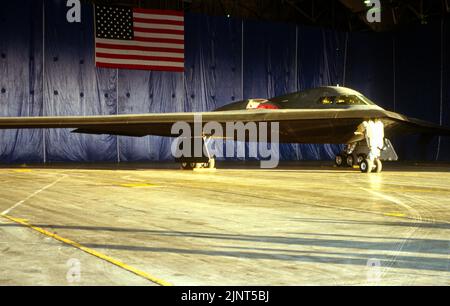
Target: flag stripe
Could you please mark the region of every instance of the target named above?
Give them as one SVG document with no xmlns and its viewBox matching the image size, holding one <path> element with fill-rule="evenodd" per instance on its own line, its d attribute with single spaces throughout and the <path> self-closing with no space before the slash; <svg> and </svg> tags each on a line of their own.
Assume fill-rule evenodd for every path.
<svg viewBox="0 0 450 306">
<path fill-rule="evenodd" d="M 117 40 L 103 39 L 97 39 L 97 42 L 100 43 L 114 44 L 128 46 L 134 46 L 149 47 L 164 48 L 177 49 L 181 51 L 185 50 L 184 49 L 184 45 L 181 44 L 165 43 L 147 42 L 135 41 Z"/>
<path fill-rule="evenodd" d="M 135 17 L 134 16 L 133 20 L 135 23 L 154 24 L 168 25 L 179 26 L 184 26 L 184 21 L 163 20 L 153 19 L 141 18 Z"/>
<path fill-rule="evenodd" d="M 162 43 L 177 44 L 184 45 L 184 39 L 182 40 L 172 39 L 156 38 L 152 38 L 136 36 L 134 39 L 135 41 L 140 42 L 147 42 L 158 43 Z"/>
<path fill-rule="evenodd" d="M 184 41 L 184 35 L 179 35 L 165 34 L 151 33 L 139 32 L 135 32 L 135 37 L 147 38 L 164 39 L 169 39 L 180 40 Z"/>
<path fill-rule="evenodd" d="M 183 22 L 184 20 L 184 16 L 164 15 L 153 14 L 149 14 L 137 13 L 136 12 L 132 15 L 136 18 L 149 19 L 161 21 L 161 20 L 174 21 L 179 21 Z"/>
<path fill-rule="evenodd" d="M 100 63 L 114 65 L 137 65 L 154 66 L 152 67 L 158 66 L 171 67 L 180 68 L 184 68 L 184 63 L 166 62 L 154 61 L 132 60 L 117 59 L 111 58 L 103 58 L 99 57 L 101 58 L 97 58 L 97 63 Z"/>
<path fill-rule="evenodd" d="M 135 27 L 134 26 L 134 31 L 137 32 L 152 33 L 165 34 L 180 35 L 184 35 L 186 31 L 182 30 L 164 29 L 145 28 Z"/>
<path fill-rule="evenodd" d="M 105 53 L 97 52 L 96 54 L 97 58 L 119 59 L 135 60 L 154 61 L 158 61 L 177 62 L 184 63 L 184 58 L 177 58 L 157 56 L 138 55 L 126 54 L 117 54 Z"/>
<path fill-rule="evenodd" d="M 135 13 L 149 14 L 164 15 L 177 16 L 184 17 L 184 13 L 183 11 L 169 10 L 148 9 L 134 8 L 133 11 Z"/>
<path fill-rule="evenodd" d="M 146 60 L 124 59 L 114 59 L 101 57 L 97 57 L 97 62 L 100 62 L 114 64 L 121 64 L 140 65 L 155 66 L 162 65 L 160 66 L 177 67 L 184 67 L 184 63 L 167 61 L 156 61 Z"/>
<path fill-rule="evenodd" d="M 122 45 L 118 44 L 100 43 L 96 43 L 97 50 L 98 49 L 110 49 L 118 51 L 121 50 L 126 51 L 130 50 L 131 51 L 142 51 L 155 52 L 176 53 L 182 55 L 184 58 L 184 50 L 180 49 L 167 48 L 157 47 L 149 47 L 133 45 Z"/>
<path fill-rule="evenodd" d="M 114 64 L 98 62 L 97 61 L 96 66 L 101 68 L 128 69 L 148 70 L 167 71 L 182 72 L 184 71 L 184 67 L 160 66 L 162 65 L 152 66 L 153 65 L 136 64 L 130 65 L 132 64 Z"/>
<path fill-rule="evenodd" d="M 184 31 L 184 26 L 172 25 L 159 24 L 151 23 L 147 23 L 135 22 L 134 24 L 134 28 L 141 28 L 154 29 L 173 30 Z"/>
<path fill-rule="evenodd" d="M 158 52 L 154 52 L 135 50 L 110 49 L 108 47 L 107 49 L 103 48 L 98 48 L 95 50 L 99 53 L 113 54 L 134 55 L 150 56 L 157 57 L 162 57 L 173 58 L 184 59 L 184 54 L 180 53 Z"/>
</svg>

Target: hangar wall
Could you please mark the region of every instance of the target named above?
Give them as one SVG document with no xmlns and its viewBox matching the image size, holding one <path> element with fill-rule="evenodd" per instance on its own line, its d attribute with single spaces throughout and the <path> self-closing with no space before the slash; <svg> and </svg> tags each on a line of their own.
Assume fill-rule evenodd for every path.
<svg viewBox="0 0 450 306">
<path fill-rule="evenodd" d="M 449 104 L 450 94 L 447 44 L 449 33 L 447 23 L 419 27 L 414 31 L 394 34 L 375 34 L 343 33 L 330 30 L 275 23 L 266 23 L 229 18 L 186 15 L 186 73 L 178 73 L 101 69 L 94 68 L 93 12 L 91 5 L 83 5 L 82 24 L 67 24 L 65 0 L 26 0 L 4 3 L 0 12 L 0 116 L 85 115 L 97 115 L 194 111 L 208 111 L 233 101 L 253 97 L 270 97 L 322 85 L 345 85 L 361 91 L 382 106 L 412 116 L 450 126 Z M 104 161 L 141 161 L 170 159 L 170 140 L 156 137 L 135 138 L 70 134 L 69 130 L 0 131 L 0 162 Z M 292 160 L 331 159 L 338 150 L 339 146 L 321 145 L 281 145 L 282 159 Z M 450 145 L 448 139 L 430 143 L 425 153 L 428 159 L 450 160 Z M 423 155 L 415 149 L 418 139 L 409 138 L 397 141 L 397 147 L 402 159 L 422 159 Z M 435 50 L 442 50 L 442 57 Z"/>
</svg>

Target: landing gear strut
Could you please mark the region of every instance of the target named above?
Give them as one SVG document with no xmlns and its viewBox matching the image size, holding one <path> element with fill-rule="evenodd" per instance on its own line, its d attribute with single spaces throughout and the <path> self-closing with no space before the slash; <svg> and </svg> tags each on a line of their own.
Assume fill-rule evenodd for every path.
<svg viewBox="0 0 450 306">
<path fill-rule="evenodd" d="M 381 173 L 383 168 L 381 158 L 381 154 L 385 147 L 385 140 L 384 125 L 381 120 L 374 119 L 364 122 L 360 127 L 360 129 L 364 135 L 366 140 L 367 146 L 369 150 L 367 156 L 360 164 L 360 168 L 361 172 L 366 173 Z"/>
</svg>

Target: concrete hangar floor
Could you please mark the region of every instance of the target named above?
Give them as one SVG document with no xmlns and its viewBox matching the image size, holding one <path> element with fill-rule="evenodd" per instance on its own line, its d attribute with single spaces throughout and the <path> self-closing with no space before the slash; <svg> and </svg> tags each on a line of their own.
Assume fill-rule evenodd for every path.
<svg viewBox="0 0 450 306">
<path fill-rule="evenodd" d="M 361 176 L 358 170 L 335 169 L 328 164 L 285 164 L 275 170 L 261 170 L 253 165 L 220 164 L 217 171 L 182 172 L 170 164 L 156 165 L 113 165 L 89 166 L 75 165 L 8 167 L 0 168 L 0 253 L 0 285 L 290 285 L 450 285 L 450 165 L 386 164 L 386 173 Z"/>
</svg>

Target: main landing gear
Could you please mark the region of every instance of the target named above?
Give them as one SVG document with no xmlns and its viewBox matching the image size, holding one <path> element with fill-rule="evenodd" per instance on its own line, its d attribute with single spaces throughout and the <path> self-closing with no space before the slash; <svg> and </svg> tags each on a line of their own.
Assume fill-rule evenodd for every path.
<svg viewBox="0 0 450 306">
<path fill-rule="evenodd" d="M 211 158 L 213 159 L 210 159 L 206 162 L 201 162 L 195 161 L 191 162 L 184 160 L 186 161 L 181 162 L 181 166 L 182 170 L 186 170 L 203 169 L 216 169 L 216 162 L 215 158 Z"/>
<path fill-rule="evenodd" d="M 360 165 L 362 161 L 363 161 L 367 158 L 367 154 L 348 154 L 344 152 L 335 157 L 335 165 L 338 167 L 348 168 L 352 168 Z"/>
<path fill-rule="evenodd" d="M 201 157 L 187 157 L 183 156 L 183 157 L 177 159 L 176 161 L 180 163 L 182 170 L 191 170 L 208 169 L 212 169 L 210 170 L 216 169 L 216 160 L 215 156 L 212 156 L 208 147 L 208 145 L 211 140 L 211 138 L 203 136 L 202 139 L 202 144 L 203 148 Z M 194 151 L 194 147 L 196 144 L 194 139 L 191 139 L 191 150 L 192 148 L 191 156 L 195 156 Z"/>
<path fill-rule="evenodd" d="M 398 160 L 398 156 L 389 139 L 384 138 L 384 124 L 379 120 L 371 120 L 362 123 L 355 134 L 364 136 L 365 140 L 347 145 L 341 154 L 337 155 L 335 159 L 335 163 L 337 167 L 353 167 L 358 166 L 362 173 L 381 173 L 383 169 L 383 165 L 382 161 L 394 161 Z"/>
<path fill-rule="evenodd" d="M 358 166 L 362 173 L 381 173 L 383 168 L 382 160 L 378 158 L 373 160 L 373 161 L 368 158 L 366 154 L 351 154 L 341 153 L 335 157 L 335 165 L 340 168 L 353 168 L 356 166 Z"/>
<path fill-rule="evenodd" d="M 362 173 L 381 173 L 383 168 L 383 165 L 381 160 L 380 159 L 376 159 L 373 161 L 369 159 L 366 159 L 362 161 L 360 165 L 360 169 Z"/>
</svg>

